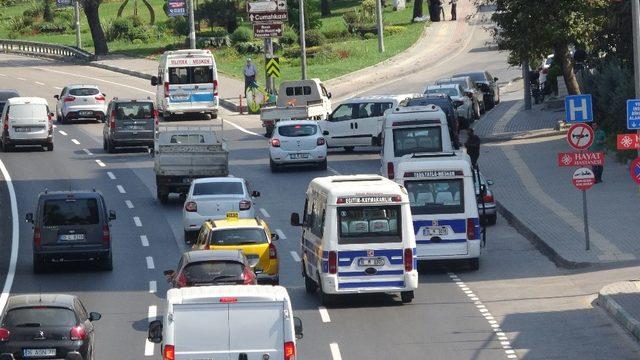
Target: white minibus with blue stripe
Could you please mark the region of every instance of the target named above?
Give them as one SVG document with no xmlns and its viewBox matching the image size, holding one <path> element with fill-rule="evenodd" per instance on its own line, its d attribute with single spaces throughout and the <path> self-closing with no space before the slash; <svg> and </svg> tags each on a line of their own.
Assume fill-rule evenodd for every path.
<svg viewBox="0 0 640 360">
<path fill-rule="evenodd" d="M 314 178 L 308 187 L 302 218 L 296 213 L 291 214 L 291 225 L 302 227 L 301 255 L 302 261 L 302 272 L 307 293 L 319 292 L 322 304 L 331 303 L 337 294 L 369 293 L 400 293 L 403 304 L 411 302 L 418 284 L 418 275 L 415 258 L 416 245 L 411 218 L 408 194 L 402 186 L 378 175 L 351 175 Z"/>
<path fill-rule="evenodd" d="M 472 270 L 478 270 L 481 249 L 479 216 L 474 183 L 474 177 L 469 156 L 463 153 L 457 153 L 447 156 L 423 159 L 416 157 L 400 162 L 396 169 L 396 181 L 405 187 L 409 197 L 417 246 L 417 260 L 453 260 L 464 259 Z"/>
</svg>

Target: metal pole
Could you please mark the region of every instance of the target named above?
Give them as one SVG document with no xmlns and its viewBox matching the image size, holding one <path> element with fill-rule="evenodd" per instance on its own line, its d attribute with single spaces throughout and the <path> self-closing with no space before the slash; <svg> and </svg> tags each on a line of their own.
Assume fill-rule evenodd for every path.
<svg viewBox="0 0 640 360">
<path fill-rule="evenodd" d="M 635 98 L 638 99 L 640 98 L 640 0 L 631 0 L 632 6 L 633 39 L 634 61 L 634 74 L 635 94 Z M 640 137 L 640 129 L 636 132 Z M 640 158 L 640 148 L 638 151 L 638 155 Z"/>
<path fill-rule="evenodd" d="M 76 0 L 74 5 L 75 15 L 75 27 L 76 47 L 81 50 L 82 45 L 81 41 L 80 20 L 80 7 L 79 0 Z"/>
<path fill-rule="evenodd" d="M 194 11 L 193 0 L 188 0 L 187 4 L 188 10 L 189 35 L 189 43 L 190 49 L 196 49 L 196 41 L 195 28 Z"/>
<path fill-rule="evenodd" d="M 531 87 L 529 76 L 529 64 L 528 60 L 523 60 L 522 65 L 522 75 L 524 83 L 524 106 L 525 110 L 529 110 L 532 108 L 531 99 L 531 91 L 530 87 Z"/>
<path fill-rule="evenodd" d="M 584 228 L 585 238 L 586 250 L 590 250 L 590 246 L 589 229 L 588 220 L 587 203 L 586 190 L 582 190 L 583 206 Z"/>
<path fill-rule="evenodd" d="M 385 53 L 384 42 L 383 26 L 382 17 L 382 7 L 381 0 L 376 0 L 376 6 L 377 26 L 378 44 L 379 52 L 383 53 L 384 51 Z"/>
<path fill-rule="evenodd" d="M 304 80 L 307 78 L 306 65 L 306 47 L 305 32 L 304 9 L 304 0 L 299 0 L 299 14 L 300 32 L 299 30 L 300 35 L 301 57 L 301 79 Z"/>
<path fill-rule="evenodd" d="M 265 38 L 264 40 L 265 56 L 265 88 L 266 88 L 268 92 L 273 93 L 274 86 L 273 83 L 273 79 L 272 77 L 268 75 L 266 66 L 268 61 L 273 57 L 273 46 L 272 39 L 270 38 Z"/>
</svg>

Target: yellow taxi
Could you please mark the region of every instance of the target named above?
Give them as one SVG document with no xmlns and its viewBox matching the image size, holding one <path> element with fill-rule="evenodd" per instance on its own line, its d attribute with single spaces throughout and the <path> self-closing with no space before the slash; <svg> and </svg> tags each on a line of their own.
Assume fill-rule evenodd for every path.
<svg viewBox="0 0 640 360">
<path fill-rule="evenodd" d="M 266 282 L 279 285 L 279 263 L 276 248 L 272 241 L 278 240 L 280 236 L 271 233 L 266 221 L 256 218 L 239 218 L 238 212 L 229 212 L 224 220 L 208 220 L 204 222 L 200 229 L 197 239 L 192 248 L 196 250 L 213 250 L 236 249 L 241 250 L 248 259 L 250 264 L 255 264 L 255 269 L 259 282 Z"/>
</svg>

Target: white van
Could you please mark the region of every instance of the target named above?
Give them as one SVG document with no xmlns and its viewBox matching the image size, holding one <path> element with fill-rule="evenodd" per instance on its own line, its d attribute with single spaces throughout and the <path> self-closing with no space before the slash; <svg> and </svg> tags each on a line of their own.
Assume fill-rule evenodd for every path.
<svg viewBox="0 0 640 360">
<path fill-rule="evenodd" d="M 343 147 L 348 151 L 352 151 L 355 146 L 377 146 L 381 145 L 381 136 L 383 128 L 384 112 L 395 107 L 403 100 L 414 96 L 410 95 L 380 95 L 352 98 L 340 104 L 333 112 L 328 119 L 320 121 L 320 127 L 324 130 L 324 135 L 327 141 L 328 147 Z"/>
<path fill-rule="evenodd" d="M 407 192 L 403 187 L 378 175 L 352 175 L 314 178 L 308 187 L 302 221 L 297 213 L 291 214 L 291 225 L 303 227 L 301 248 L 302 252 L 302 269 L 307 293 L 312 293 L 319 289 L 321 302 L 325 304 L 333 301 L 333 294 L 362 293 L 400 293 L 403 304 L 411 302 L 418 284 L 418 274 L 415 262 L 415 240 Z"/>
<path fill-rule="evenodd" d="M 168 118 L 175 114 L 198 113 L 209 113 L 213 119 L 217 117 L 219 103 L 218 90 L 218 80 L 216 63 L 212 53 L 208 50 L 192 49 L 188 50 L 167 51 L 160 57 L 158 71 L 158 75 L 151 78 L 151 84 L 156 87 L 156 104 L 158 111 L 162 112 L 164 117 Z"/>
<path fill-rule="evenodd" d="M 171 289 L 167 291 L 166 312 L 162 320 L 154 320 L 149 325 L 148 340 L 154 343 L 162 343 L 162 358 L 178 360 L 225 359 L 237 359 L 254 360 L 274 359 L 296 360 L 296 339 L 302 338 L 302 322 L 293 316 L 291 302 L 286 289 L 280 286 L 254 285 L 246 285 L 240 286 L 226 285 L 222 286 L 188 287 Z"/>
<path fill-rule="evenodd" d="M 454 156 L 435 158 L 426 160 L 414 159 L 403 161 L 398 164 L 396 181 L 404 186 L 410 199 L 412 217 L 417 246 L 417 260 L 436 260 L 465 259 L 473 270 L 478 270 L 481 245 L 479 216 L 473 174 L 469 157 L 463 153 L 459 153 Z"/>
<path fill-rule="evenodd" d="M 386 113 L 384 123 L 383 142 L 381 158 L 381 175 L 393 179 L 395 175 L 395 169 L 400 161 L 418 156 L 423 157 L 435 157 L 453 153 L 454 149 L 452 143 L 445 113 L 437 105 L 400 107 Z"/>
<path fill-rule="evenodd" d="M 15 145 L 39 145 L 45 148 L 49 151 L 53 151 L 53 114 L 50 110 L 46 100 L 38 97 L 15 97 L 7 100 L 2 112 L 2 117 L 3 131 L 0 140 L 0 148 L 4 151 L 9 151 L 13 150 Z"/>
</svg>

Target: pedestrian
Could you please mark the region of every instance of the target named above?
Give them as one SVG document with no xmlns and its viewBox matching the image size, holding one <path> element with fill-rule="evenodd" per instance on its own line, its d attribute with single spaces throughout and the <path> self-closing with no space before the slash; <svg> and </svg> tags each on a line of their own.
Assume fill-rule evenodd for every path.
<svg viewBox="0 0 640 360">
<path fill-rule="evenodd" d="M 252 86 L 256 82 L 256 78 L 257 70 L 255 66 L 252 62 L 251 58 L 247 58 L 246 60 L 246 64 L 244 68 L 244 73 L 245 85 L 244 90 L 245 96 L 246 98 L 247 89 Z"/>
<path fill-rule="evenodd" d="M 441 14 L 442 18 L 442 21 L 444 21 L 446 20 L 445 15 L 444 4 L 443 0 L 438 0 L 437 3 L 438 9 L 438 13 Z"/>
<path fill-rule="evenodd" d="M 591 152 L 606 152 L 605 142 L 606 144 L 606 133 L 601 128 L 598 122 L 593 122 L 591 125 L 594 131 L 594 140 L 592 144 L 588 150 Z M 595 183 L 602 183 L 603 165 L 593 165 L 592 170 L 595 176 Z"/>
<path fill-rule="evenodd" d="M 472 165 L 475 169 L 477 166 L 477 162 L 480 155 L 480 139 L 474 132 L 472 128 L 467 128 L 467 139 L 465 143 L 466 152 L 471 157 Z"/>
<path fill-rule="evenodd" d="M 450 0 L 449 3 L 451 6 L 451 20 L 453 21 L 457 20 L 457 4 L 458 0 Z"/>
</svg>

